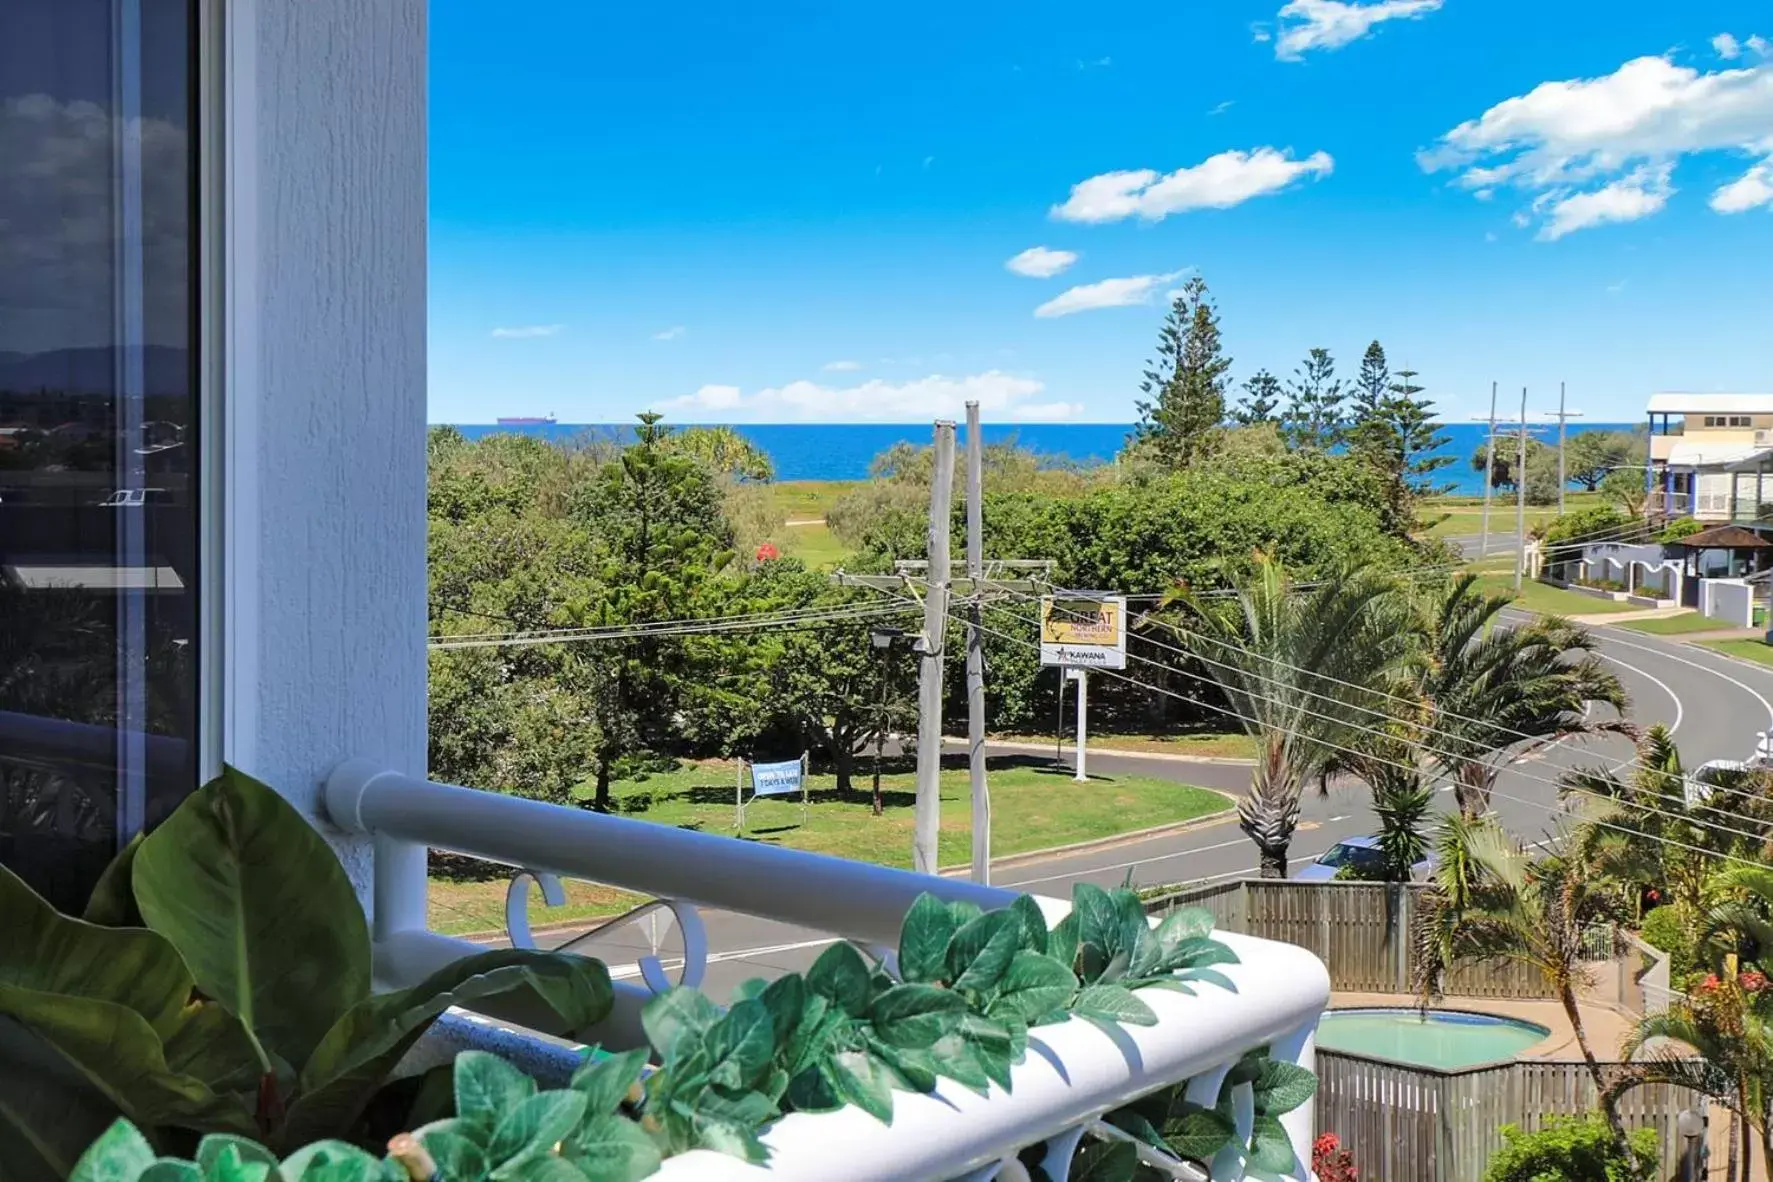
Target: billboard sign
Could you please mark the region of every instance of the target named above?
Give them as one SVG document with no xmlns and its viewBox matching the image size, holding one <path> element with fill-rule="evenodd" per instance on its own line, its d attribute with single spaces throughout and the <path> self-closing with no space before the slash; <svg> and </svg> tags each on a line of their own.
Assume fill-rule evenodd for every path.
<svg viewBox="0 0 1773 1182">
<path fill-rule="evenodd" d="M 1082 592 L 1069 592 L 1042 598 L 1040 647 L 1042 664 L 1089 669 L 1124 669 L 1126 665 L 1126 604 L 1123 596 Z"/>
</svg>

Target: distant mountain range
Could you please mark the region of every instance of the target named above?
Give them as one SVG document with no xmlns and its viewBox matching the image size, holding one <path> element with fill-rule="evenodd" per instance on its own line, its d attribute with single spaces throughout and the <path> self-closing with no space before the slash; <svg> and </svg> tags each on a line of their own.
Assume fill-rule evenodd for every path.
<svg viewBox="0 0 1773 1182">
<path fill-rule="evenodd" d="M 15 393 L 44 390 L 73 394 L 109 394 L 115 391 L 116 350 L 110 347 L 90 347 L 31 353 L 0 351 L 0 392 Z M 146 346 L 144 354 L 147 395 L 180 395 L 190 391 L 190 350 L 164 346 Z"/>
</svg>

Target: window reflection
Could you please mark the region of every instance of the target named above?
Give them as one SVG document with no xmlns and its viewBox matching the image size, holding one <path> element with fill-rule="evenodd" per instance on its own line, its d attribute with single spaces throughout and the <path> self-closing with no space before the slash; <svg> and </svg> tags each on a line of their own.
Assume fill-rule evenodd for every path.
<svg viewBox="0 0 1773 1182">
<path fill-rule="evenodd" d="M 0 4 L 0 405 L 0 858 L 64 906 L 77 907 L 120 842 L 167 813 L 195 782 L 197 527 L 194 272 L 193 21 L 189 0 L 7 0 Z"/>
</svg>

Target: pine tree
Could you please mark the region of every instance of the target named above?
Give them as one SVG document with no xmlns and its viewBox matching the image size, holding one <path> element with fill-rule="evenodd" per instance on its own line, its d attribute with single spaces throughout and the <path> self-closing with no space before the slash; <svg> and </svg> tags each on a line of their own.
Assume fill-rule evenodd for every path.
<svg viewBox="0 0 1773 1182">
<path fill-rule="evenodd" d="M 1243 383 L 1244 397 L 1232 417 L 1239 425 L 1248 426 L 1277 422 L 1281 407 L 1282 387 L 1280 381 L 1264 368 Z"/>
<path fill-rule="evenodd" d="M 1140 391 L 1148 397 L 1137 404 L 1141 416 L 1137 436 L 1151 444 L 1161 460 L 1171 467 L 1185 467 L 1207 448 L 1225 416 L 1225 396 L 1231 359 L 1223 355 L 1218 316 L 1204 280 L 1197 276 L 1190 279 L 1176 297 L 1160 331 L 1157 354 L 1145 371 Z"/>
<path fill-rule="evenodd" d="M 1434 454 L 1447 444 L 1448 437 L 1439 433 L 1440 424 L 1434 414 L 1434 401 L 1417 397 L 1426 389 L 1414 383 L 1420 373 L 1406 368 L 1397 372 L 1398 380 L 1391 385 L 1385 416 L 1397 441 L 1398 473 L 1410 497 L 1417 498 L 1445 493 L 1449 487 L 1432 480 L 1433 473 L 1455 462 L 1455 457 Z"/>
<path fill-rule="evenodd" d="M 1345 429 L 1343 418 L 1344 387 L 1335 376 L 1334 358 L 1326 348 L 1313 348 L 1291 382 L 1287 383 L 1288 405 L 1283 418 L 1283 432 L 1295 448 L 1328 451 L 1343 440 Z"/>
<path fill-rule="evenodd" d="M 1355 380 L 1353 418 L 1357 427 L 1363 421 L 1381 415 L 1384 404 L 1392 391 L 1391 376 L 1385 351 L 1379 341 L 1375 340 L 1369 344 L 1363 357 L 1359 377 Z"/>
</svg>

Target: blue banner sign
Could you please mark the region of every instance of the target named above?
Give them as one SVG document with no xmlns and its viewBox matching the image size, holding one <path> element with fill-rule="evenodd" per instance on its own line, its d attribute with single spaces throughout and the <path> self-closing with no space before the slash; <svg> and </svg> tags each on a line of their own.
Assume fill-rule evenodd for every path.
<svg viewBox="0 0 1773 1182">
<path fill-rule="evenodd" d="M 766 764 L 751 764 L 751 772 L 755 795 L 798 794 L 802 787 L 803 765 L 799 759 L 785 762 Z"/>
</svg>

